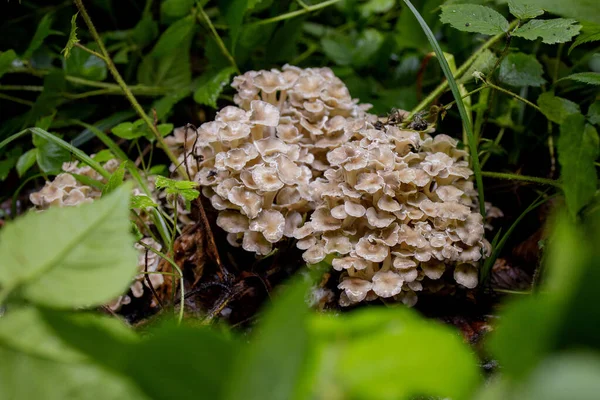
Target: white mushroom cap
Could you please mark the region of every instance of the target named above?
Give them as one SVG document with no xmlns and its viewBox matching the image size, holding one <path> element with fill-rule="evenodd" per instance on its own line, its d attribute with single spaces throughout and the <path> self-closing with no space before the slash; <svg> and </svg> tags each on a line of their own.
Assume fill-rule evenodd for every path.
<svg viewBox="0 0 600 400">
<path fill-rule="evenodd" d="M 375 273 L 372 279 L 373 285 L 372 290 L 379 296 L 385 298 L 391 297 L 398 294 L 402 291 L 402 287 L 404 282 L 400 275 L 392 271 L 379 271 Z"/>
<path fill-rule="evenodd" d="M 351 256 L 345 256 L 347 257 L 336 258 L 332 260 L 332 265 L 336 271 L 340 271 L 344 269 L 348 269 L 353 268 L 356 270 L 364 270 L 369 266 L 369 262 L 359 257 Z"/>
<path fill-rule="evenodd" d="M 338 288 L 343 290 L 351 303 L 356 303 L 364 300 L 368 292 L 372 289 L 373 285 L 371 282 L 358 278 L 345 278 L 338 286 Z"/>
<path fill-rule="evenodd" d="M 384 184 L 383 178 L 381 178 L 378 174 L 374 173 L 362 173 L 358 175 L 358 180 L 356 186 L 355 184 L 355 189 L 361 191 L 372 194 L 375 193 L 383 188 Z"/>
<path fill-rule="evenodd" d="M 364 237 L 360 238 L 355 248 L 357 255 L 368 261 L 379 263 L 384 261 L 389 254 L 389 247 L 385 245 L 376 242 L 372 242 L 368 240 L 369 239 Z"/>
<path fill-rule="evenodd" d="M 315 210 L 311 216 L 311 224 L 313 229 L 324 232 L 336 230 L 341 228 L 342 224 L 340 221 L 331 215 L 330 210 L 324 207 L 322 207 Z"/>
<path fill-rule="evenodd" d="M 455 267 L 454 274 L 454 278 L 456 282 L 463 286 L 467 288 L 472 289 L 476 287 L 478 283 L 478 272 L 476 268 L 472 265 L 468 264 L 460 264 Z"/>
<path fill-rule="evenodd" d="M 324 236 L 325 242 L 325 251 L 327 254 L 336 253 L 343 254 L 341 255 L 347 254 L 351 251 L 353 246 L 348 237 L 338 234 L 336 235 Z"/>
<path fill-rule="evenodd" d="M 260 71 L 254 78 L 253 83 L 265 93 L 271 93 L 289 88 L 289 85 L 284 78 L 281 73 L 277 72 L 269 71 Z"/>
<path fill-rule="evenodd" d="M 285 218 L 280 212 L 273 210 L 262 210 L 255 219 L 251 221 L 249 226 L 250 230 L 262 233 L 266 240 L 272 243 L 275 243 L 282 239 L 284 232 L 285 222 Z"/>
<path fill-rule="evenodd" d="M 376 210 L 373 206 L 367 209 L 366 214 L 369 224 L 376 228 L 385 228 L 389 226 L 393 222 L 397 219 L 393 214 L 389 214 L 385 212 Z"/>
<path fill-rule="evenodd" d="M 353 217 L 361 217 L 365 215 L 366 213 L 366 208 L 360 204 L 352 202 L 353 201 L 346 201 L 344 204 L 344 210 L 347 215 L 349 215 Z"/>
<path fill-rule="evenodd" d="M 228 199 L 231 203 L 236 205 L 240 207 L 247 216 L 252 219 L 255 218 L 262 209 L 263 198 L 259 195 L 252 191 L 246 189 L 242 186 L 235 186 L 228 194 Z"/>
<path fill-rule="evenodd" d="M 277 126 L 279 122 L 280 113 L 278 108 L 270 104 L 263 101 L 257 100 L 253 100 L 251 103 L 251 112 L 250 121 L 257 125 L 261 125 L 273 127 Z"/>
<path fill-rule="evenodd" d="M 440 262 L 431 262 L 427 263 L 421 263 L 421 267 L 426 276 L 430 279 L 435 280 L 441 278 L 441 277 L 445 271 L 446 267 L 444 263 Z"/>
<path fill-rule="evenodd" d="M 314 264 L 318 263 L 323 260 L 326 256 L 326 254 L 323 243 L 317 241 L 314 245 L 307 249 L 303 254 L 303 259 L 309 264 Z"/>
<path fill-rule="evenodd" d="M 225 107 L 217 112 L 215 117 L 215 121 L 224 122 L 222 123 L 237 122 L 246 123 L 249 119 L 248 113 L 244 110 L 240 108 L 231 105 Z"/>
<path fill-rule="evenodd" d="M 248 231 L 244 233 L 242 246 L 244 250 L 256 253 L 260 255 L 266 255 L 270 253 L 272 248 L 272 244 L 268 241 L 266 239 L 261 233 L 253 231 Z"/>
<path fill-rule="evenodd" d="M 280 189 L 284 186 L 284 183 L 279 179 L 277 171 L 275 168 L 266 166 L 263 164 L 258 164 L 252 168 L 251 172 L 253 181 L 254 181 L 258 189 L 267 192 L 276 191 Z"/>
</svg>

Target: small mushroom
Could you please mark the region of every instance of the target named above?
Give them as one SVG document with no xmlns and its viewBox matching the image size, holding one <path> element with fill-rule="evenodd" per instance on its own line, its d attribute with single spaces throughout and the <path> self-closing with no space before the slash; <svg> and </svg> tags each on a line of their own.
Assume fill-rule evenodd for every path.
<svg viewBox="0 0 600 400">
<path fill-rule="evenodd" d="M 373 285 L 372 289 L 377 295 L 381 297 L 386 298 L 394 296 L 398 294 L 402 291 L 402 287 L 404 282 L 400 275 L 392 271 L 379 271 L 374 274 L 372 279 Z"/>
<path fill-rule="evenodd" d="M 285 222 L 285 218 L 280 212 L 273 210 L 265 210 L 263 209 L 256 218 L 251 221 L 249 227 L 250 230 L 262 233 L 266 240 L 272 243 L 275 243 L 282 239 L 284 232 Z"/>
<path fill-rule="evenodd" d="M 478 272 L 476 268 L 472 265 L 463 263 L 456 266 L 454 272 L 454 278 L 457 283 L 469 289 L 472 289 L 476 287 L 478 283 Z"/>
<path fill-rule="evenodd" d="M 368 292 L 372 289 L 373 285 L 371 282 L 358 278 L 346 278 L 338 285 L 338 289 L 342 289 L 352 304 L 353 303 L 357 303 L 364 300 Z"/>
</svg>

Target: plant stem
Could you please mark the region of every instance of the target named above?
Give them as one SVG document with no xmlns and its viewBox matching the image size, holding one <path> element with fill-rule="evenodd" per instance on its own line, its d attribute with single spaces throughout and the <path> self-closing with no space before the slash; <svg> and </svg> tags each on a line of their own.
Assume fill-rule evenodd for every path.
<svg viewBox="0 0 600 400">
<path fill-rule="evenodd" d="M 468 58 L 456 71 L 455 78 L 460 78 L 468 69 L 478 57 L 480 53 L 493 45 L 506 35 L 503 33 L 494 36 L 489 39 Z M 440 84 L 424 99 L 412 110 L 408 118 L 412 118 L 417 113 L 423 110 L 445 91 L 448 87 L 448 81 L 445 80 Z M 513 21 L 509 26 L 509 30 L 515 27 L 518 21 Z"/>
<path fill-rule="evenodd" d="M 205 23 L 206 23 L 213 35 L 215 40 L 221 51 L 235 69 L 237 74 L 241 76 L 241 72 L 238 67 L 235 60 L 225 45 L 215 28 L 210 19 L 204 10 L 201 4 L 197 1 L 196 3 L 198 12 L 196 15 L 200 21 L 200 16 Z"/>
<path fill-rule="evenodd" d="M 154 135 L 157 141 L 173 164 L 179 165 L 179 162 L 177 158 L 171 151 L 156 126 L 139 103 L 121 76 L 107 51 L 105 46 L 83 4 L 82 0 L 74 0 L 90 32 L 100 49 L 109 70 L 127 98 L 137 113 L 146 124 Z M 185 170 L 180 166 L 178 168 L 179 174 L 185 179 L 189 179 Z"/>
<path fill-rule="evenodd" d="M 509 95 L 522 102 L 534 108 L 541 113 L 542 113 L 542 111 L 538 106 L 524 98 L 508 90 L 496 85 L 489 82 L 485 81 L 486 85 L 494 89 Z"/>
<path fill-rule="evenodd" d="M 141 241 L 136 242 L 147 249 L 151 251 L 171 264 L 172 267 L 177 271 L 179 275 L 180 285 L 180 307 L 178 321 L 180 323 L 182 322 L 184 314 L 184 305 L 185 295 L 184 280 L 183 275 L 181 270 L 175 262 L 169 257 L 163 253 L 146 244 Z"/>
<path fill-rule="evenodd" d="M 300 10 L 295 11 L 284 14 L 278 16 L 257 21 L 248 25 L 249 26 L 255 26 L 267 24 L 293 18 L 304 14 L 324 8 L 339 2 L 342 0 L 328 0 L 323 2 L 313 5 L 307 7 Z"/>
<path fill-rule="evenodd" d="M 484 85 L 476 89 L 461 96 L 461 99 L 463 99 L 479 92 L 487 88 L 488 87 L 485 83 Z M 456 103 L 456 100 L 454 100 L 443 106 L 443 108 L 447 109 Z"/>
<path fill-rule="evenodd" d="M 1 93 L 0 94 L 0 99 L 4 99 L 16 103 L 30 107 L 34 105 L 34 102 L 22 99 L 12 96 Z"/>
<path fill-rule="evenodd" d="M 25 91 L 42 92 L 43 90 L 43 86 L 27 85 L 0 85 L 0 91 Z"/>
<path fill-rule="evenodd" d="M 79 48 L 87 52 L 92 55 L 93 55 L 106 62 L 106 61 L 105 57 L 101 54 L 96 52 L 96 51 L 90 49 L 83 45 L 82 45 L 78 42 L 77 41 L 74 45 Z"/>
<path fill-rule="evenodd" d="M 87 86 L 111 90 L 111 93 L 121 93 L 121 87 L 115 84 L 104 82 L 93 81 L 73 76 L 66 75 L 65 80 L 72 83 Z M 140 85 L 128 86 L 132 93 L 139 95 L 156 96 L 161 96 L 169 92 L 168 88 Z M 13 68 L 6 72 L 9 73 L 24 73 L 40 77 L 47 75 L 51 72 L 47 70 L 36 70 L 28 68 Z M 20 90 L 39 91 L 43 90 L 43 86 L 31 86 L 6 85 L 0 86 L 0 90 L 7 88 L 7 90 Z"/>
<path fill-rule="evenodd" d="M 560 182 L 555 180 L 543 178 L 521 175 L 517 174 L 482 171 L 482 176 L 486 177 L 499 179 L 514 180 L 553 186 L 559 188 L 563 188 Z"/>
</svg>

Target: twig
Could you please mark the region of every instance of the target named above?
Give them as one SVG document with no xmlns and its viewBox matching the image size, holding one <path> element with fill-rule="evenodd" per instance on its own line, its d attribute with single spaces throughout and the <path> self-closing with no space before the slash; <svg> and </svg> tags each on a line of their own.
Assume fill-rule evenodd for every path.
<svg viewBox="0 0 600 400">
<path fill-rule="evenodd" d="M 155 125 L 139 103 L 121 76 L 112 60 L 86 9 L 83 4 L 82 0 L 74 0 L 74 1 L 82 16 L 92 36 L 96 42 L 109 70 L 126 97 L 140 117 L 146 124 L 154 135 L 156 139 L 169 159 L 176 165 L 178 164 L 178 159 L 169 148 Z M 188 175 L 182 168 L 178 168 L 179 174 L 185 179 L 189 179 Z"/>
</svg>

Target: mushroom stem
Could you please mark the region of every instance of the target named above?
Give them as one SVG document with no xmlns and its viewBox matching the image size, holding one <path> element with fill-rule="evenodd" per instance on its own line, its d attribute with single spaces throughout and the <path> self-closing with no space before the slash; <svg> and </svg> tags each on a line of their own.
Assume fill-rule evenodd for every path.
<svg viewBox="0 0 600 400">
<path fill-rule="evenodd" d="M 263 193 L 263 208 L 268 209 L 272 207 L 274 198 L 278 192 L 279 191 L 269 191 L 271 192 L 267 192 Z"/>
<path fill-rule="evenodd" d="M 263 138 L 263 126 L 259 125 L 256 125 L 252 127 L 251 131 L 252 139 L 256 141 L 257 140 L 259 140 Z"/>
</svg>

